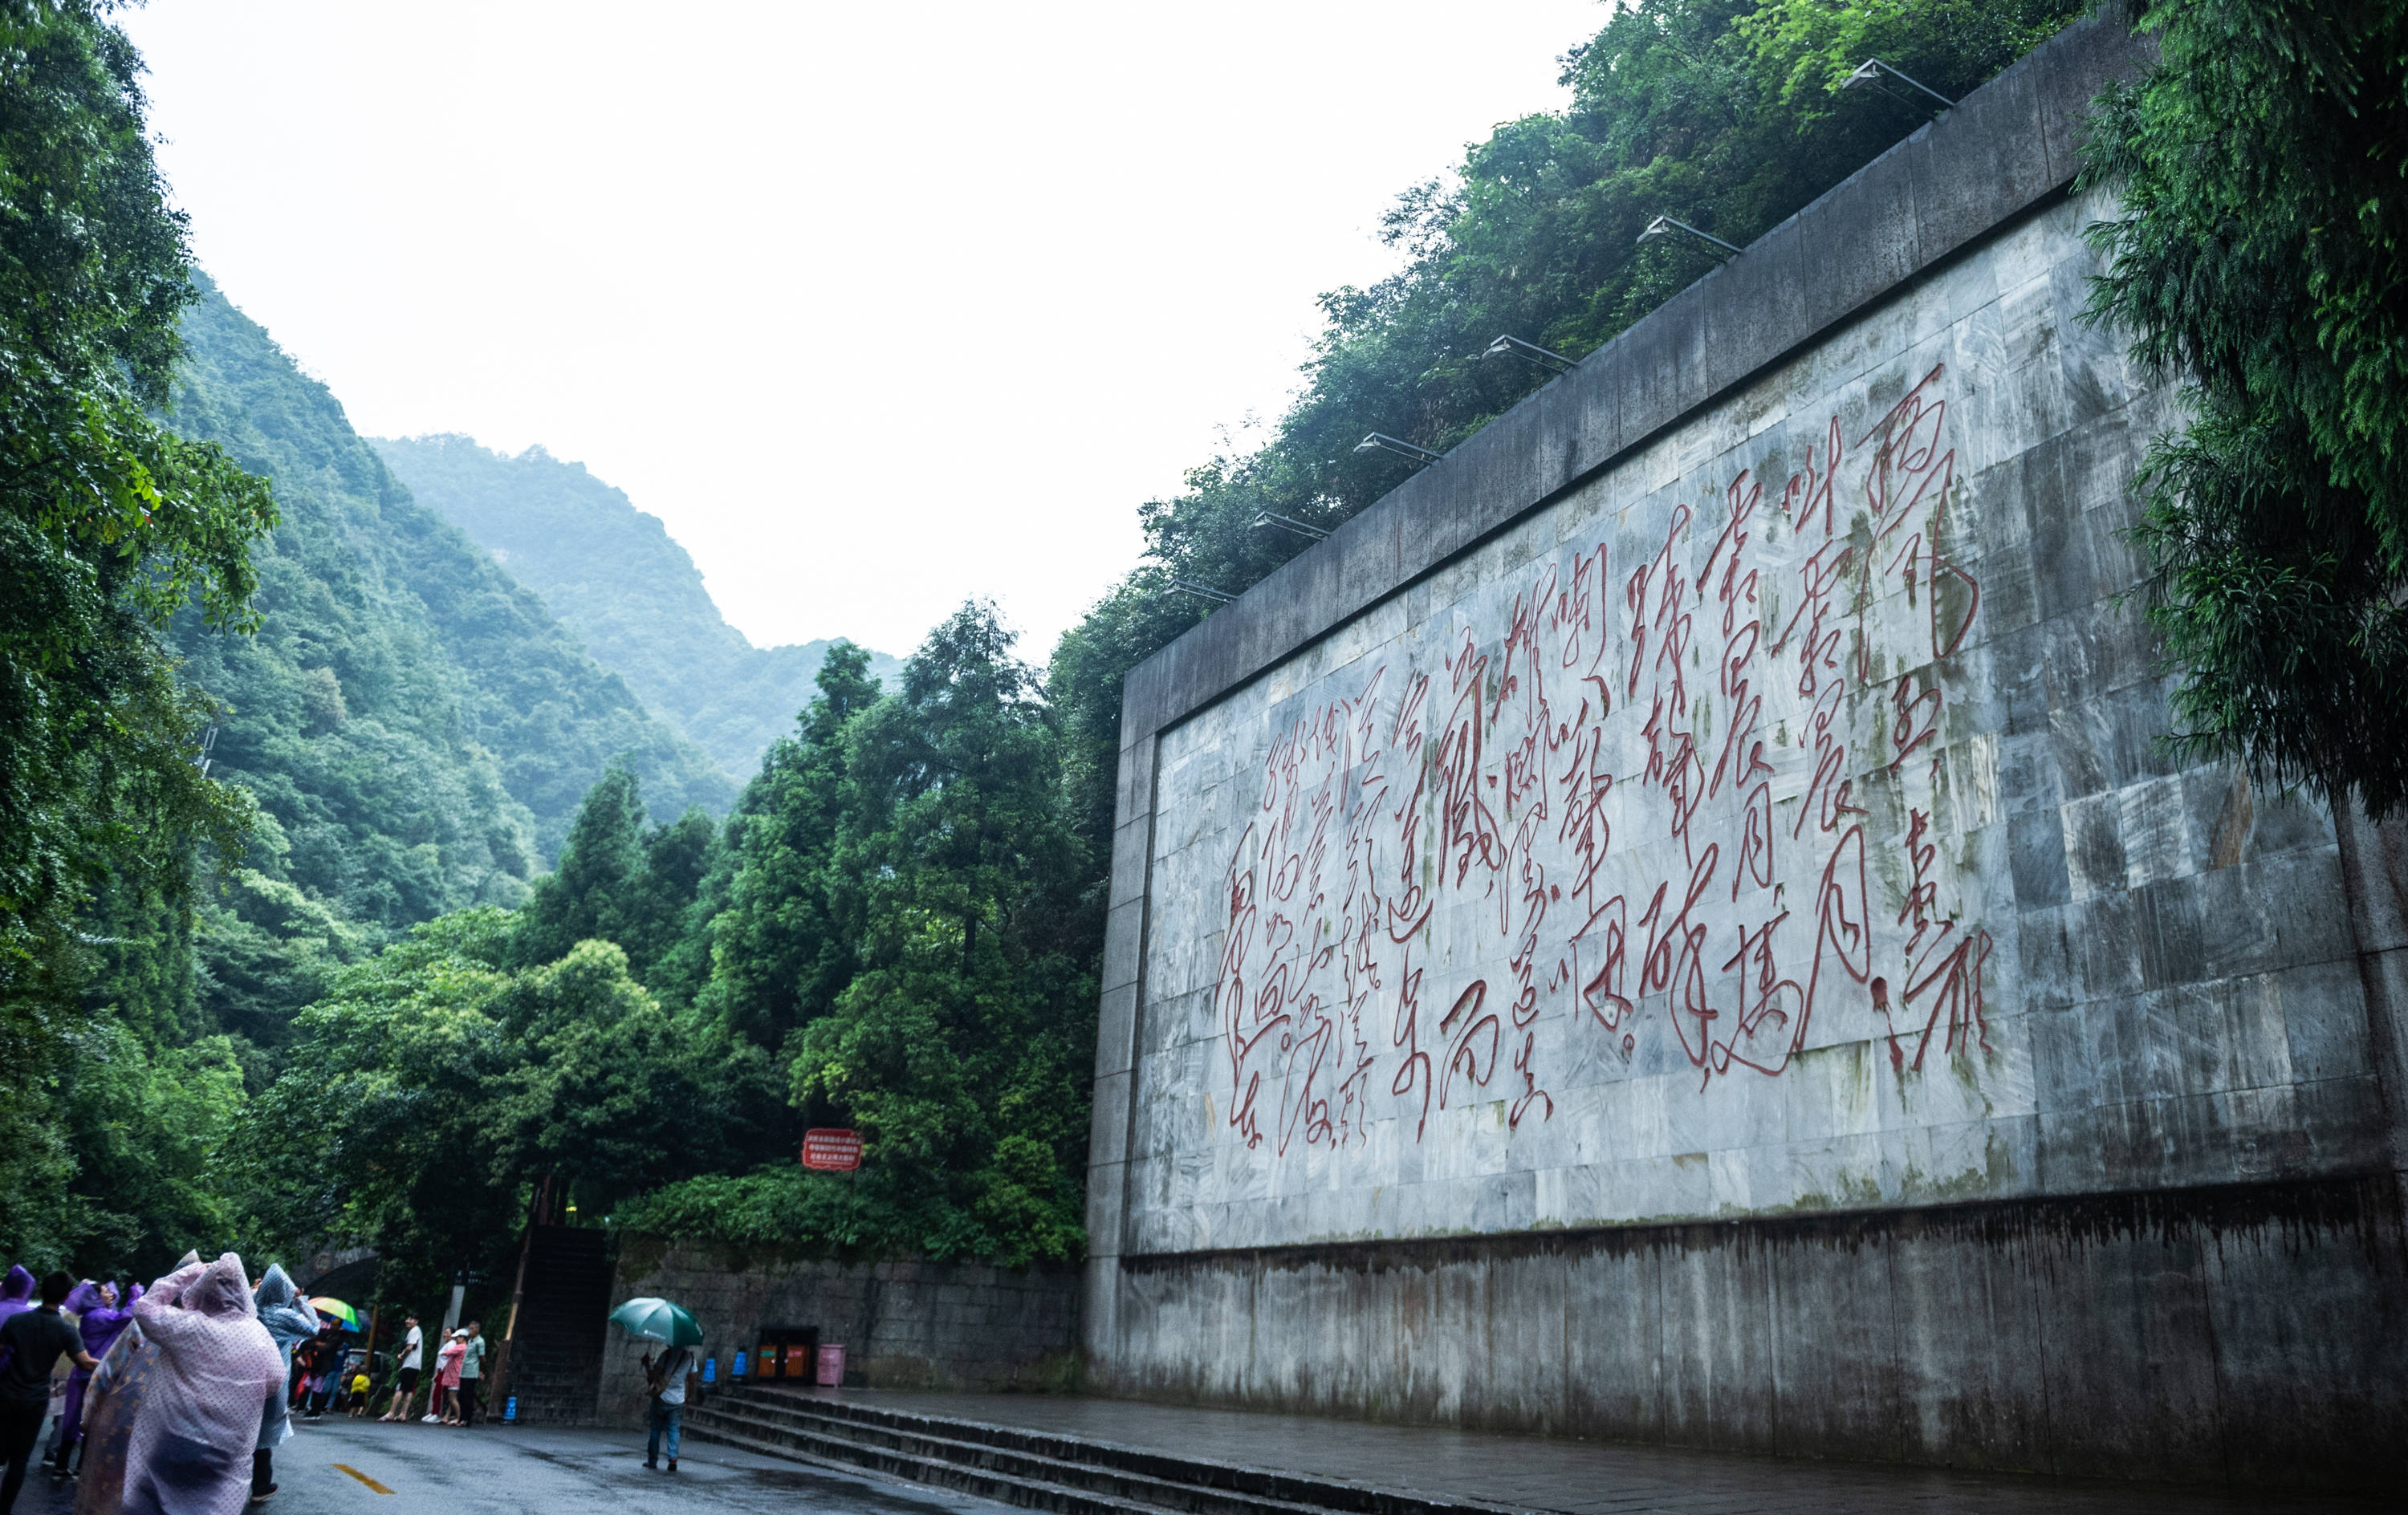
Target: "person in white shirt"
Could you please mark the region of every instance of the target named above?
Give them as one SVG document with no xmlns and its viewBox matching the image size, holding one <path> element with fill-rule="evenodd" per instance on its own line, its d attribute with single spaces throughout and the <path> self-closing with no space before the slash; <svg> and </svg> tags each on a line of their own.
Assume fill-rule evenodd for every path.
<svg viewBox="0 0 2408 1515">
<path fill-rule="evenodd" d="M 406 1318 L 406 1330 L 398 1380 L 387 1413 L 380 1418 L 386 1422 L 404 1421 L 420 1375 L 423 1359 L 423 1336 L 418 1318 L 411 1314 Z"/>
<path fill-rule="evenodd" d="M 686 1401 L 688 1386 L 696 1370 L 695 1355 L 682 1346 L 671 1346 L 656 1363 L 648 1351 L 642 1359 L 650 1398 L 648 1418 L 650 1433 L 645 1465 L 648 1469 L 657 1468 L 663 1439 L 666 1435 L 666 1472 L 676 1473 L 681 1438 L 682 1408 Z"/>
</svg>

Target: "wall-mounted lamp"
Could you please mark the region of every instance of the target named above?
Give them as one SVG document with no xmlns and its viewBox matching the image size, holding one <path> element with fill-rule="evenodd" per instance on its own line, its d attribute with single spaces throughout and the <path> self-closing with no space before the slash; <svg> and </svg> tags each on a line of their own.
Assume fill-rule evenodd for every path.
<svg viewBox="0 0 2408 1515">
<path fill-rule="evenodd" d="M 1353 450 L 1356 453 L 1373 450 L 1386 450 L 1408 458 L 1425 465 L 1443 460 L 1442 455 L 1403 440 L 1374 432 L 1367 436 Z"/>
<path fill-rule="evenodd" d="M 1289 517 L 1269 512 L 1258 513 L 1251 524 L 1254 529 L 1271 528 L 1283 530 L 1314 540 L 1326 539 L 1330 534 L 1326 530 Z"/>
<path fill-rule="evenodd" d="M 1944 107 L 1953 108 L 1957 104 L 1877 59 L 1869 59 L 1854 71 L 1842 84 L 1842 89 L 1852 89 L 1860 84 L 1870 84 L 1882 93 L 1909 105 L 1915 104 L 1882 87 L 1879 81 L 1879 74 L 1885 73 L 1937 101 Z"/>
<path fill-rule="evenodd" d="M 1522 357 L 1559 374 L 1571 372 L 1577 365 L 1576 361 L 1509 335 L 1500 335 L 1482 354 L 1483 359 L 1504 355 Z"/>
<path fill-rule="evenodd" d="M 1236 602 L 1236 596 L 1208 586 L 1182 579 L 1172 579 L 1168 586 L 1169 591 L 1193 594 L 1215 604 L 1225 605 Z"/>
<path fill-rule="evenodd" d="M 1733 255 L 1742 254 L 1743 250 L 1688 224 L 1660 214 L 1652 221 L 1636 240 L 1640 245 L 1656 238 L 1669 236 L 1675 230 L 1686 233 L 1724 250 Z"/>
</svg>

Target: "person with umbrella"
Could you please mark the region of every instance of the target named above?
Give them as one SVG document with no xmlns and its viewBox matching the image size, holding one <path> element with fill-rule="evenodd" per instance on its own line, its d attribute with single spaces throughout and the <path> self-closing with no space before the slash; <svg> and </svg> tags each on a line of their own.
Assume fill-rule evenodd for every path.
<svg viewBox="0 0 2408 1515">
<path fill-rule="evenodd" d="M 692 1315 L 682 1308 L 659 1298 L 638 1297 L 621 1306 L 609 1317 L 635 1336 L 665 1344 L 666 1349 L 657 1362 L 648 1350 L 641 1359 L 649 1395 L 646 1468 L 657 1470 L 666 1441 L 666 1472 L 677 1472 L 682 1412 L 691 1384 L 698 1372 L 691 1348 L 703 1342 L 703 1333 Z"/>
</svg>

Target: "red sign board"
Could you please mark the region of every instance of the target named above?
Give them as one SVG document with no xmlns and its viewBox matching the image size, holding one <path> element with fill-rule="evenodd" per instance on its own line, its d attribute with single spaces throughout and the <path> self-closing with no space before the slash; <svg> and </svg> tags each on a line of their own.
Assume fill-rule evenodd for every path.
<svg viewBox="0 0 2408 1515">
<path fill-rule="evenodd" d="M 858 1168 L 861 1159 L 862 1142 L 858 1133 L 849 1129 L 815 1128 L 806 1131 L 801 1151 L 801 1164 L 807 1169 L 828 1171 L 849 1171 Z"/>
</svg>

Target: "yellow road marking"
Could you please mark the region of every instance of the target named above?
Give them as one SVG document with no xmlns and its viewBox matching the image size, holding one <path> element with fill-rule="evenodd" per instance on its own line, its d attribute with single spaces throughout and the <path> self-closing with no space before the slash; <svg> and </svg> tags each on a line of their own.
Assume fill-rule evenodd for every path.
<svg viewBox="0 0 2408 1515">
<path fill-rule="evenodd" d="M 343 1464 L 334 1464 L 334 1467 L 356 1479 L 372 1491 L 380 1494 L 393 1494 L 394 1491 L 354 1468 Z"/>
</svg>

